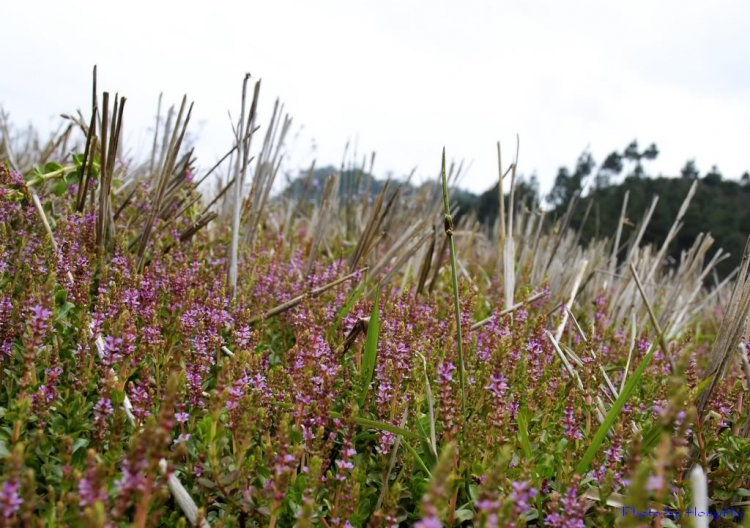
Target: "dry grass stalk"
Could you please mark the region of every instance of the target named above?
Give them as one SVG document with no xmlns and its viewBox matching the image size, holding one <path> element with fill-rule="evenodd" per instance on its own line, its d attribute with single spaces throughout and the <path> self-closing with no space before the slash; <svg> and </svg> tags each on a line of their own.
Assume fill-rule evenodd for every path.
<svg viewBox="0 0 750 528">
<path fill-rule="evenodd" d="M 429 274 L 431 263 L 433 258 L 436 241 L 437 233 L 435 226 L 433 225 L 430 244 L 425 252 L 419 272 L 418 286 L 416 291 L 419 296 L 423 293 L 427 278 Z"/>
<path fill-rule="evenodd" d="M 546 294 L 543 292 L 539 292 L 532 295 L 528 298 L 523 301 L 517 303 L 512 306 L 505 309 L 498 313 L 498 317 L 501 317 L 510 313 L 525 305 L 535 301 L 543 297 Z M 475 323 L 471 326 L 471 330 L 474 331 L 479 329 L 496 320 L 494 315 L 479 321 Z"/>
<path fill-rule="evenodd" d="M 243 136 L 247 90 L 247 84 L 250 78 L 250 74 L 248 72 L 243 79 L 241 111 L 239 125 L 237 130 L 236 139 L 238 154 L 236 161 L 235 174 L 234 181 L 239 183 L 234 187 L 233 211 L 228 273 L 229 287 L 233 298 L 237 290 L 238 270 L 238 260 L 240 229 L 240 220 L 242 204 L 242 184 L 247 168 L 247 150 L 243 146 Z"/>
<path fill-rule="evenodd" d="M 331 196 L 336 186 L 337 179 L 335 175 L 329 175 L 326 180 L 323 192 L 321 198 L 321 204 L 317 211 L 317 217 L 314 230 L 313 241 L 310 249 L 310 253 L 306 273 L 307 277 L 311 274 L 318 251 L 319 245 L 328 224 L 328 219 L 330 214 L 331 204 Z"/>
<path fill-rule="evenodd" d="M 398 254 L 400 250 L 404 247 L 414 238 L 416 238 L 423 234 L 424 220 L 418 220 L 415 224 L 411 225 L 401 236 L 388 250 L 385 254 L 372 269 L 371 274 L 376 275 L 389 264 L 392 259 Z"/>
<path fill-rule="evenodd" d="M 371 246 L 372 241 L 375 237 L 380 224 L 382 223 L 383 218 L 380 214 L 385 198 L 389 186 L 390 180 L 387 180 L 384 185 L 376 200 L 365 228 L 360 237 L 350 260 L 349 266 L 350 270 L 354 270 L 359 262 L 366 254 L 366 249 Z M 389 208 L 387 206 L 386 215 Z"/>
<path fill-rule="evenodd" d="M 588 260 L 584 258 L 580 264 L 579 271 L 575 279 L 567 305 L 571 307 L 575 300 L 585 272 L 588 265 Z M 569 310 L 564 311 L 562 319 L 556 331 L 555 340 L 559 341 L 565 328 L 567 321 Z"/>
<path fill-rule="evenodd" d="M 176 159 L 188 125 L 192 111 L 193 105 L 191 104 L 183 124 L 182 118 L 188 98 L 184 95 L 172 135 L 169 148 L 163 164 L 158 174 L 157 185 L 151 200 L 152 208 L 141 236 L 140 243 L 137 255 L 138 259 L 138 269 L 142 268 L 145 258 L 145 254 L 152 232 L 156 219 L 160 212 L 165 189 L 169 176 L 173 172 Z"/>
<path fill-rule="evenodd" d="M 391 269 L 381 281 L 380 283 L 381 287 L 387 285 L 394 276 L 399 272 L 406 262 L 410 260 L 423 244 L 432 237 L 432 233 L 424 233 L 420 238 L 412 237 L 413 243 L 404 250 L 401 255 Z M 405 272 L 401 290 L 405 290 L 406 281 L 408 278 L 408 273 Z"/>
<path fill-rule="evenodd" d="M 630 265 L 630 269 L 638 289 L 641 295 L 648 312 L 651 321 L 656 332 L 656 338 L 663 353 L 670 361 L 673 371 L 675 367 L 675 363 L 666 343 L 664 334 L 644 289 L 639 276 L 632 262 Z"/>
<path fill-rule="evenodd" d="M 656 271 L 661 266 L 669 245 L 675 237 L 681 226 L 681 221 L 684 216 L 695 193 L 698 183 L 697 179 L 691 186 L 680 208 L 673 224 L 664 242 L 655 259 L 651 268 L 645 278 L 648 281 L 653 277 Z"/>
<path fill-rule="evenodd" d="M 622 231 L 623 226 L 626 219 L 628 199 L 629 197 L 629 191 L 626 191 L 624 197 L 622 207 L 612 251 L 609 268 L 610 273 L 614 274 L 617 268 L 617 262 Z"/>
<path fill-rule="evenodd" d="M 504 262 L 504 255 L 503 250 L 505 242 L 506 231 L 505 220 L 505 208 L 503 186 L 503 180 L 501 146 L 499 140 L 497 143 L 498 165 L 498 202 L 499 206 L 498 223 L 498 231 L 497 242 L 498 254 L 497 269 L 501 270 Z"/>
<path fill-rule="evenodd" d="M 739 345 L 743 334 L 747 332 L 748 313 L 750 312 L 750 278 L 748 274 L 748 267 L 750 263 L 750 237 L 748 237 L 738 275 L 727 307 L 708 359 L 708 364 L 705 371 L 703 379 L 711 379 L 707 388 L 701 395 L 696 406 L 701 417 L 714 390 L 726 373 L 730 361 L 734 356 L 734 352 Z"/>
<path fill-rule="evenodd" d="M 520 139 L 517 135 L 517 143 L 516 158 L 513 164 L 511 176 L 510 191 L 508 209 L 508 232 L 505 241 L 503 257 L 504 262 L 503 266 L 504 278 L 503 290 L 506 309 L 514 305 L 515 279 L 515 255 L 514 242 L 513 221 L 515 186 L 516 170 L 520 145 Z"/>
<path fill-rule="evenodd" d="M 548 330 L 545 330 L 545 333 L 552 344 L 563 364 L 565 368 L 568 372 L 572 378 L 576 380 L 579 387 L 583 392 L 584 386 L 580 377 L 568 360 L 565 354 L 561 349 L 557 340 Z"/>
<path fill-rule="evenodd" d="M 657 194 L 652 200 L 650 207 L 645 214 L 633 243 L 632 243 L 626 259 L 626 264 L 629 264 L 638 248 L 648 226 L 659 199 Z"/>
</svg>

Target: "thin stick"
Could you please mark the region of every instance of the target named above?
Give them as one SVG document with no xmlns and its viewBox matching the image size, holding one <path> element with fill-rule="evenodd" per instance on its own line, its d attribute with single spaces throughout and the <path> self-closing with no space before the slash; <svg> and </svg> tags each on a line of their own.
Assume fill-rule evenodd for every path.
<svg viewBox="0 0 750 528">
<path fill-rule="evenodd" d="M 94 109 L 92 113 L 90 124 L 88 131 L 81 168 L 81 179 L 79 182 L 79 189 L 76 206 L 76 211 L 80 212 L 84 209 L 91 171 L 91 169 L 86 173 L 87 162 L 93 165 L 93 155 L 90 161 L 89 157 L 93 151 L 95 146 L 94 140 L 96 119 L 96 109 Z"/>
<path fill-rule="evenodd" d="M 499 312 L 498 316 L 503 316 L 513 312 L 524 305 L 535 301 L 540 298 L 541 298 L 546 294 L 543 292 L 538 292 L 525 300 L 517 303 L 514 305 Z M 479 321 L 471 326 L 471 331 L 475 331 L 488 324 L 495 320 L 495 316 L 494 315 Z"/>
<path fill-rule="evenodd" d="M 630 250 L 627 257 L 628 264 L 632 259 L 640 244 L 640 242 L 645 233 L 647 227 L 654 212 L 659 199 L 659 195 L 655 195 L 651 203 L 650 207 L 646 213 L 643 220 L 641 224 L 637 235 L 631 246 Z"/>
<path fill-rule="evenodd" d="M 695 180 L 691 186 L 680 208 L 673 224 L 662 246 L 657 255 L 651 268 L 646 277 L 646 280 L 650 280 L 658 268 L 661 264 L 669 245 L 679 230 L 682 225 L 681 221 L 686 212 L 691 201 L 696 191 L 698 180 Z"/>
<path fill-rule="evenodd" d="M 236 142 L 231 149 L 210 169 L 206 173 L 202 178 L 195 183 L 194 188 L 198 188 L 219 166 L 237 150 L 238 146 Z M 252 129 L 252 133 L 248 137 L 244 138 L 245 143 L 249 142 L 253 134 L 259 130 L 260 126 L 256 126 L 256 127 Z M 248 163 L 253 161 L 254 157 L 250 159 L 249 158 Z"/>
<path fill-rule="evenodd" d="M 58 247 L 42 205 L 36 192 L 30 185 L 26 187 L 31 195 L 34 205 L 41 219 L 48 236 L 54 249 L 57 251 Z M 70 282 L 74 284 L 74 279 L 70 270 L 68 270 L 67 275 Z"/>
<path fill-rule="evenodd" d="M 252 324 L 260 320 L 264 320 L 282 313 L 298 305 L 307 298 L 312 298 L 317 296 L 332 288 L 341 284 L 353 278 L 359 274 L 365 272 L 368 268 L 367 267 L 344 276 L 316 289 L 313 289 L 298 296 L 269 310 L 260 316 L 257 316 L 250 319 L 249 324 Z"/>
<path fill-rule="evenodd" d="M 559 356 L 566 369 L 569 373 L 578 383 L 579 388 L 583 391 L 584 387 L 580 378 L 577 372 L 573 368 L 567 359 L 554 336 L 548 330 L 544 330 L 546 334 Z"/>
<path fill-rule="evenodd" d="M 669 359 L 673 369 L 675 368 L 674 361 L 669 351 L 661 328 L 656 317 L 650 302 L 647 297 L 639 276 L 633 264 L 631 262 L 629 266 L 639 291 L 645 304 L 652 323 L 657 333 L 657 339 L 664 355 Z"/>
</svg>

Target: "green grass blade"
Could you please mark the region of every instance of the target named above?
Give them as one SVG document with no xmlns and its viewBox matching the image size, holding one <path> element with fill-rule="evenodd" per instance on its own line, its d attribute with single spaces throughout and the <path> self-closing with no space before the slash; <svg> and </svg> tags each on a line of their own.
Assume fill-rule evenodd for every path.
<svg viewBox="0 0 750 528">
<path fill-rule="evenodd" d="M 427 364 L 425 356 L 418 352 L 415 353 L 422 359 L 424 372 L 425 384 L 425 395 L 428 407 L 428 414 L 430 429 L 430 450 L 433 456 L 437 459 L 437 451 L 436 432 L 434 408 L 434 401 L 427 369 Z"/>
<path fill-rule="evenodd" d="M 424 462 L 415 449 L 408 441 L 404 440 L 403 443 L 404 446 L 409 452 L 415 461 L 426 474 L 430 478 L 432 477 L 431 473 Z"/>
<path fill-rule="evenodd" d="M 359 418 L 355 418 L 355 422 L 359 425 L 390 432 L 396 435 L 400 435 L 406 438 L 420 440 L 425 438 L 418 434 L 403 428 L 394 425 L 365 418 L 357 417 Z M 334 413 L 330 413 L 332 417 Z"/>
<path fill-rule="evenodd" d="M 610 409 L 581 460 L 576 467 L 576 473 L 583 475 L 587 471 L 589 467 L 611 427 L 615 424 L 624 405 L 640 381 L 645 370 L 650 362 L 655 350 L 653 343 L 648 352 L 629 379 L 624 388 L 615 402 Z"/>
<path fill-rule="evenodd" d="M 522 446 L 527 459 L 532 460 L 533 458 L 533 453 L 528 433 L 529 413 L 527 408 L 523 408 L 519 412 L 517 417 L 519 434 Z M 535 501 L 539 515 L 540 526 L 544 526 L 543 518 L 542 499 L 541 494 L 537 494 Z M 532 475 L 533 484 L 536 489 L 539 490 L 539 477 L 536 469 L 534 469 Z"/>
<path fill-rule="evenodd" d="M 362 372 L 363 386 L 359 401 L 359 405 L 360 409 L 364 406 L 369 388 L 371 383 L 377 358 L 377 350 L 379 335 L 379 292 L 377 292 L 370 319 L 368 326 L 362 362 Z"/>
<path fill-rule="evenodd" d="M 519 412 L 517 417 L 519 434 L 524 452 L 527 458 L 530 460 L 533 458 L 532 450 L 528 434 L 528 413 L 525 408 Z"/>
<path fill-rule="evenodd" d="M 336 319 L 337 322 L 342 320 L 347 317 L 357 302 L 361 297 L 366 288 L 367 281 L 362 281 L 352 293 L 346 303 L 342 306 L 337 314 Z"/>
</svg>

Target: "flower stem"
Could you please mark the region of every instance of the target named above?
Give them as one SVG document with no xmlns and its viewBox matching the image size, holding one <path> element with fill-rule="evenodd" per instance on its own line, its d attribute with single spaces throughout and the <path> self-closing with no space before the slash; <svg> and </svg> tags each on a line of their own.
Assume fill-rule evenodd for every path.
<svg viewBox="0 0 750 528">
<path fill-rule="evenodd" d="M 453 237 L 453 223 L 450 211 L 445 164 L 445 147 L 442 154 L 442 186 L 444 203 L 445 217 L 444 226 L 448 241 L 451 259 L 452 282 L 456 321 L 457 328 L 458 354 L 459 365 L 458 365 L 462 412 L 464 415 L 466 410 L 465 393 L 465 381 L 463 349 L 461 325 L 461 314 L 458 287 L 457 264 L 455 248 Z"/>
</svg>

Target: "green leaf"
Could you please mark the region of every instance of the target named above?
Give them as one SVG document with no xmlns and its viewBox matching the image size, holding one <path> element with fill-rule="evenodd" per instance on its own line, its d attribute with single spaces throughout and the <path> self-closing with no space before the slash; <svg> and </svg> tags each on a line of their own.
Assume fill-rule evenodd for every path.
<svg viewBox="0 0 750 528">
<path fill-rule="evenodd" d="M 380 295 L 378 290 L 376 295 L 368 327 L 363 355 L 362 368 L 363 386 L 359 401 L 359 405 L 360 409 L 364 406 L 369 388 L 371 383 L 377 358 L 377 350 L 379 335 L 379 299 Z"/>
<path fill-rule="evenodd" d="M 55 284 L 55 289 L 56 291 L 54 297 L 56 304 L 62 305 L 66 302 L 67 298 L 67 291 L 60 286 L 59 284 Z"/>
<path fill-rule="evenodd" d="M 422 439 L 423 437 L 411 431 L 386 423 L 364 418 L 355 418 L 355 422 L 359 425 L 366 427 L 370 427 L 381 430 L 390 432 L 397 435 L 401 435 L 407 438 L 418 439 Z M 333 416 L 333 412 L 329 414 Z"/>
<path fill-rule="evenodd" d="M 79 183 L 81 180 L 81 176 L 79 172 L 78 171 L 74 171 L 67 174 L 64 179 L 68 185 L 68 186 Z"/>
<path fill-rule="evenodd" d="M 79 438 L 75 440 L 75 441 L 72 448 L 72 452 L 75 453 L 78 449 L 82 448 L 86 448 L 89 444 L 89 440 L 85 438 Z"/>
<path fill-rule="evenodd" d="M 615 402 L 610 409 L 581 460 L 576 467 L 576 473 L 583 475 L 587 471 L 590 465 L 602 444 L 609 430 L 616 422 L 623 407 L 640 381 L 646 368 L 650 362 L 655 350 L 653 343 L 648 352 L 628 380 L 624 388 Z"/>
<path fill-rule="evenodd" d="M 52 193 L 59 197 L 66 193 L 68 188 L 68 184 L 64 178 L 60 178 L 55 180 L 50 189 Z"/>
<path fill-rule="evenodd" d="M 213 490 L 211 489 L 216 489 L 216 485 L 213 481 L 206 478 L 198 478 L 197 481 L 200 485 L 208 489 Z"/>
<path fill-rule="evenodd" d="M 58 314 L 56 320 L 58 320 L 65 319 L 68 313 L 71 309 L 75 307 L 76 306 L 72 303 L 66 301 L 62 307 L 58 310 Z"/>
<path fill-rule="evenodd" d="M 112 391 L 110 398 L 112 403 L 116 407 L 122 405 L 124 401 L 125 397 L 125 391 L 117 389 Z"/>
<path fill-rule="evenodd" d="M 473 519 L 474 513 L 470 509 L 466 508 L 462 508 L 456 510 L 454 514 L 454 519 L 459 523 Z"/>
<path fill-rule="evenodd" d="M 59 164 L 55 162 L 48 162 L 44 167 L 42 173 L 46 174 L 61 170 L 62 166 Z"/>
</svg>

